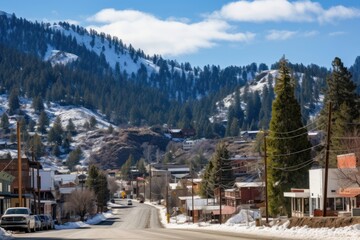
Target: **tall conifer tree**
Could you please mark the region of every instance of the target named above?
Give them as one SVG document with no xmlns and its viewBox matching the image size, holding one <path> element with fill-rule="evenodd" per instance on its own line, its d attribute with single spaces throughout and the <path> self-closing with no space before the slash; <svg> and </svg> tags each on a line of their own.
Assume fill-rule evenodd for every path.
<svg viewBox="0 0 360 240">
<path fill-rule="evenodd" d="M 344 149 L 342 145 L 341 138 L 347 134 L 351 134 L 356 128 L 360 129 L 360 125 L 353 123 L 356 123 L 360 113 L 359 108 L 359 96 L 355 93 L 356 86 L 352 80 L 352 76 L 346 67 L 344 67 L 340 58 L 337 57 L 333 60 L 332 65 L 333 69 L 331 74 L 327 79 L 327 89 L 324 100 L 324 107 L 320 114 L 320 120 L 324 129 L 328 126 L 326 124 L 328 117 L 328 104 L 330 100 L 332 103 L 332 119 L 331 134 L 332 136 L 330 144 L 330 150 L 333 149 L 337 150 Z M 332 151 L 330 153 L 329 167 L 336 167 L 336 152 Z"/>
<path fill-rule="evenodd" d="M 295 85 L 294 81 L 291 77 L 290 72 L 285 59 L 281 59 L 280 64 L 279 75 L 276 81 L 275 89 L 276 97 L 272 105 L 272 117 L 270 123 L 270 130 L 268 138 L 268 147 L 267 151 L 268 159 L 268 177 L 267 181 L 268 185 L 269 207 L 270 214 L 274 216 L 280 213 L 290 213 L 290 203 L 288 199 L 284 198 L 283 193 L 289 191 L 293 187 L 307 187 L 309 163 L 306 162 L 310 160 L 310 144 L 307 138 L 307 131 L 303 126 L 301 119 L 301 112 L 300 107 L 295 97 L 294 90 Z"/>
</svg>

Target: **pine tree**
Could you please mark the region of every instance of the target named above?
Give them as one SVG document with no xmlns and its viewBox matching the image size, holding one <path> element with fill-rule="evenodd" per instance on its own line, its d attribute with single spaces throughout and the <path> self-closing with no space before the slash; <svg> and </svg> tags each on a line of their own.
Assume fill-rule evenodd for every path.
<svg viewBox="0 0 360 240">
<path fill-rule="evenodd" d="M 294 95 L 294 79 L 292 79 L 285 59 L 281 59 L 280 64 L 279 75 L 276 81 L 275 91 L 276 97 L 272 105 L 272 117 L 270 123 L 270 132 L 267 138 L 268 147 L 267 151 L 268 159 L 268 177 L 267 182 L 268 186 L 269 206 L 269 210 L 271 215 L 275 216 L 280 213 L 290 213 L 290 203 L 288 199 L 283 197 L 283 193 L 290 190 L 293 187 L 307 187 L 310 153 L 310 144 L 307 138 L 307 131 L 303 126 L 301 119 L 301 112 L 300 107 Z"/>
<path fill-rule="evenodd" d="M 37 131 L 41 133 L 41 134 L 45 134 L 47 131 L 46 129 L 49 124 L 49 119 L 46 113 L 44 112 L 46 111 L 42 111 L 40 114 L 38 121 L 38 124 Z"/>
<path fill-rule="evenodd" d="M 68 123 L 66 127 L 66 131 L 70 133 L 71 135 L 75 135 L 76 133 L 76 128 L 71 118 L 68 120 Z"/>
<path fill-rule="evenodd" d="M 20 107 L 20 104 L 18 96 L 18 91 L 17 89 L 13 89 L 10 94 L 9 96 L 8 103 L 9 107 L 9 111 L 10 115 L 12 115 L 19 111 Z"/>
<path fill-rule="evenodd" d="M 343 64 L 340 58 L 336 57 L 332 63 L 333 69 L 331 74 L 327 79 L 328 88 L 325 94 L 324 103 L 324 107 L 320 114 L 320 121 L 324 127 L 324 131 L 327 125 L 328 111 L 328 102 L 332 101 L 332 124 L 331 128 L 332 130 L 331 134 L 336 137 L 331 139 L 330 145 L 330 149 L 344 149 L 339 138 L 343 137 L 347 134 L 353 133 L 356 129 L 360 131 L 360 125 L 355 124 L 360 115 L 359 108 L 359 96 L 355 93 L 356 86 L 351 79 L 352 78 L 351 74 Z M 329 167 L 336 167 L 336 155 L 334 152 L 330 152 Z"/>
<path fill-rule="evenodd" d="M 229 153 L 224 143 L 217 144 L 216 150 L 212 158 L 208 163 L 203 174 L 203 179 L 202 184 L 200 190 L 200 195 L 207 198 L 214 197 L 214 190 L 219 188 L 224 189 L 232 187 L 235 179 L 233 175 L 232 167 L 229 158 Z"/>
<path fill-rule="evenodd" d="M 10 131 L 9 127 L 10 125 L 8 115 L 5 113 L 4 112 L 1 118 L 1 128 L 5 134 L 9 133 Z"/>
<path fill-rule="evenodd" d="M 219 187 L 222 189 L 232 188 L 235 180 L 232 169 L 231 162 L 228 150 L 223 142 L 222 142 L 217 145 L 216 150 L 211 160 L 213 165 L 213 167 L 211 170 L 209 180 L 214 189 L 218 189 Z"/>
</svg>

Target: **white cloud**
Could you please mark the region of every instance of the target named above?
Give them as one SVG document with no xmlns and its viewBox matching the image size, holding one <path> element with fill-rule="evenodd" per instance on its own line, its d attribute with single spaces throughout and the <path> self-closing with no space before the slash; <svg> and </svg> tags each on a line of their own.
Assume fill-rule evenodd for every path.
<svg viewBox="0 0 360 240">
<path fill-rule="evenodd" d="M 319 32 L 314 30 L 312 31 L 308 31 L 303 33 L 303 36 L 306 37 L 312 37 L 318 35 L 319 33 Z"/>
<path fill-rule="evenodd" d="M 296 35 L 298 33 L 295 31 L 277 30 L 270 30 L 268 35 L 266 37 L 267 40 L 286 40 Z"/>
<path fill-rule="evenodd" d="M 341 5 L 332 7 L 327 10 L 322 7 L 320 3 L 307 0 L 303 1 L 297 1 L 291 2 L 287 0 L 264 0 L 246 1 L 242 0 L 240 1 L 230 3 L 222 7 L 220 11 L 214 12 L 211 17 L 236 21 L 253 22 L 281 21 L 298 22 L 312 22 L 317 21 L 321 23 L 324 22 L 331 22 L 337 19 L 342 19 L 360 17 L 360 9 L 352 8 L 348 8 Z"/>
<path fill-rule="evenodd" d="M 332 37 L 337 36 L 343 35 L 347 33 L 342 31 L 338 31 L 336 32 L 330 32 L 328 35 Z"/>
<path fill-rule="evenodd" d="M 94 29 L 99 32 L 104 32 L 120 38 L 126 43 L 130 43 L 136 48 L 140 48 L 148 54 L 157 54 L 173 56 L 195 52 L 202 48 L 209 48 L 214 46 L 218 41 L 241 42 L 246 42 L 250 41 L 255 37 L 254 33 L 248 32 L 244 33 L 234 32 L 231 26 L 223 20 L 217 19 L 208 19 L 195 23 L 189 23 L 181 19 L 180 21 L 173 18 L 162 20 L 150 14 L 133 10 L 126 10 L 104 9 L 87 19 L 94 24 L 87 27 Z"/>
</svg>

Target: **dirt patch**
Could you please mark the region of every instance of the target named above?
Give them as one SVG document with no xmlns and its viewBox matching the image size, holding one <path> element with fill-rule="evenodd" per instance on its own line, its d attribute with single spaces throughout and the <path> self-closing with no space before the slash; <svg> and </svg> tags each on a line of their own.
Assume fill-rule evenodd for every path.
<svg viewBox="0 0 360 240">
<path fill-rule="evenodd" d="M 314 217 L 294 218 L 294 217 L 289 219 L 290 223 L 288 227 L 289 228 L 297 226 L 305 226 L 305 225 L 311 228 L 320 228 L 322 227 L 335 228 L 348 226 L 356 224 L 360 224 L 360 217 Z"/>
</svg>

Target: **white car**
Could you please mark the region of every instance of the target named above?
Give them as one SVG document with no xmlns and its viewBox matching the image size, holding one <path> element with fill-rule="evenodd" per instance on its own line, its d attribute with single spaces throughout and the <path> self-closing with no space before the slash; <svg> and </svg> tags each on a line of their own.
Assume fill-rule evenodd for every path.
<svg viewBox="0 0 360 240">
<path fill-rule="evenodd" d="M 36 231 L 36 227 L 35 220 L 34 216 L 29 208 L 21 207 L 16 207 L 14 208 L 8 208 L 5 212 L 3 216 L 1 218 L 1 222 L 0 226 L 5 229 L 8 230 L 24 230 L 25 232 Z"/>
</svg>

